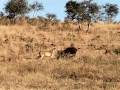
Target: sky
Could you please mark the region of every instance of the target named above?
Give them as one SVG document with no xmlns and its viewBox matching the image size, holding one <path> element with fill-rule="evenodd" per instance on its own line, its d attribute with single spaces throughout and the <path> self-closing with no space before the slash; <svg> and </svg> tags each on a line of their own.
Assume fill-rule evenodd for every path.
<svg viewBox="0 0 120 90">
<path fill-rule="evenodd" d="M 44 7 L 45 8 L 41 11 L 39 13 L 40 16 L 44 16 L 48 13 L 52 13 L 57 15 L 58 19 L 59 19 L 63 20 L 66 15 L 65 12 L 65 5 L 67 1 L 70 1 L 68 0 L 29 0 L 27 1 L 32 2 L 37 1 L 42 3 Z M 94 0 L 99 3 L 97 4 L 105 5 L 103 4 L 108 3 L 117 4 L 119 7 L 120 9 L 120 0 Z M 8 0 L 0 0 L 0 11 L 2 11 L 7 1 L 10 1 Z M 119 14 L 116 18 L 117 21 L 120 21 L 120 13 Z M 33 15 L 31 14 L 30 14 L 31 16 Z M 81 0 L 76 0 L 79 1 Z M 118 11 L 120 12 L 120 10 Z"/>
</svg>

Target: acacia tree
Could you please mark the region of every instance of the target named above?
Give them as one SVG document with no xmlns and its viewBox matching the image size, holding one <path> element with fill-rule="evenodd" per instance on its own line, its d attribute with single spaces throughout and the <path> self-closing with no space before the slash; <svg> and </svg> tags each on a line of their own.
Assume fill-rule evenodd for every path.
<svg viewBox="0 0 120 90">
<path fill-rule="evenodd" d="M 56 19 L 56 15 L 54 14 L 49 13 L 47 14 L 46 15 L 47 19 L 50 21 L 55 21 Z"/>
<path fill-rule="evenodd" d="M 56 24 L 60 21 L 58 20 L 56 15 L 51 13 L 47 13 L 46 15 L 47 19 L 47 22 L 53 25 L 54 24 Z"/>
<path fill-rule="evenodd" d="M 88 29 L 87 30 L 88 32 L 90 24 L 95 18 L 97 13 L 99 13 L 99 6 L 95 3 L 91 2 L 93 1 L 91 0 L 87 1 L 83 1 L 81 2 L 73 1 L 68 1 L 66 4 L 65 9 L 66 7 L 67 18 L 71 19 L 72 20 L 76 20 L 78 22 L 79 26 L 79 30 L 81 30 L 80 23 L 87 22 Z"/>
<path fill-rule="evenodd" d="M 105 8 L 105 13 L 107 16 L 108 23 L 112 22 L 113 17 L 115 17 L 119 12 L 118 6 L 115 4 L 107 4 L 103 7 Z"/>
<path fill-rule="evenodd" d="M 71 19 L 72 20 L 76 19 L 78 15 L 78 11 L 79 5 L 76 1 L 68 1 L 66 4 L 65 9 L 66 7 L 67 18 Z"/>
<path fill-rule="evenodd" d="M 8 14 L 7 18 L 9 19 L 11 23 L 15 23 L 15 17 L 18 15 L 22 15 L 22 16 L 29 12 L 29 8 L 27 0 L 9 0 L 6 5 L 5 8 L 6 13 Z"/>
<path fill-rule="evenodd" d="M 5 9 L 5 10 L 8 14 L 9 15 L 14 14 L 15 16 L 18 15 L 23 15 L 27 13 L 28 13 L 29 9 L 27 0 L 11 0 L 6 4 Z"/>
<path fill-rule="evenodd" d="M 30 10 L 34 11 L 33 16 L 35 16 L 35 12 L 36 13 L 41 10 L 43 9 L 43 8 L 42 4 L 36 1 L 34 3 L 30 5 Z"/>
<path fill-rule="evenodd" d="M 73 20 L 77 21 L 79 28 L 80 31 L 81 29 L 80 23 L 81 17 L 81 15 L 85 9 L 84 6 L 83 6 L 79 5 L 79 3 L 75 1 L 69 1 L 66 3 L 66 7 L 65 5 L 67 15 L 66 20 L 69 20 L 67 21 L 72 20 Z M 81 6 L 81 8 L 79 7 Z"/>
<path fill-rule="evenodd" d="M 86 30 L 89 31 L 89 27 L 91 23 L 92 22 L 96 21 L 97 17 L 98 12 L 99 14 L 99 5 L 98 7 L 97 3 L 93 3 L 92 0 L 87 2 L 82 2 L 85 3 L 86 9 L 82 17 L 83 19 L 82 18 L 83 22 L 87 22 L 88 29 Z"/>
</svg>

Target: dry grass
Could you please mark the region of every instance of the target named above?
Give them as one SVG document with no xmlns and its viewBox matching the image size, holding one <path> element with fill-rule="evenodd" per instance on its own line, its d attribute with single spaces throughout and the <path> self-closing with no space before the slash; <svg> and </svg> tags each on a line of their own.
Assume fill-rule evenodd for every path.
<svg viewBox="0 0 120 90">
<path fill-rule="evenodd" d="M 82 32 L 78 33 L 74 31 L 62 30 L 52 30 L 54 31 L 41 29 L 36 26 L 24 26 L 15 25 L 13 26 L 0 26 L 0 82 L 0 90 L 120 90 L 120 34 L 120 30 L 119 26 L 109 26 L 113 27 L 109 30 L 108 26 L 103 25 L 99 25 L 93 30 L 89 33 Z M 45 53 L 43 52 L 49 51 L 54 48 L 58 49 L 62 49 L 69 46 L 72 43 L 74 43 L 76 47 L 82 48 L 77 52 L 77 56 L 71 59 L 60 59 L 58 60 L 54 58 L 46 57 L 40 58 L 39 55 L 40 52 Z M 110 30 L 114 28 L 116 28 L 116 30 Z M 98 30 L 101 29 L 103 30 Z"/>
<path fill-rule="evenodd" d="M 104 29 L 105 31 L 105 29 L 112 30 L 120 30 L 120 24 L 95 24 L 95 29 L 100 30 Z"/>
</svg>

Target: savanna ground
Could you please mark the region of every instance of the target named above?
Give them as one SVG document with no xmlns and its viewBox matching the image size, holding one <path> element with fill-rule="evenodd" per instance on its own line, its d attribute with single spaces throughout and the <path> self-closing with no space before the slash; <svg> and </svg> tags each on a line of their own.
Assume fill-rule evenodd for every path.
<svg viewBox="0 0 120 90">
<path fill-rule="evenodd" d="M 91 31 L 87 33 L 83 31 L 79 32 L 79 33 L 73 30 L 68 30 L 64 29 L 60 30 L 59 29 L 51 30 L 54 28 L 43 29 L 39 27 L 26 25 L 15 25 L 7 26 L 1 25 L 0 28 L 0 90 L 120 90 L 120 25 L 95 25 L 95 28 L 91 29 Z M 47 57 L 43 57 L 42 60 L 39 56 L 39 53 L 51 50 L 54 48 L 59 49 L 63 49 L 69 46 L 70 46 L 71 43 L 74 43 L 75 47 L 80 48 L 77 53 L 75 57 L 70 59 L 60 59 L 58 60 L 54 58 Z"/>
</svg>

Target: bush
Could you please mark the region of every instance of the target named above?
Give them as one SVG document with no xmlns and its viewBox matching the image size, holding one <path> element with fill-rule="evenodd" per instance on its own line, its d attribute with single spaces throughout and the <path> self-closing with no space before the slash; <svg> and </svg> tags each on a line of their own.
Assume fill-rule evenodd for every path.
<svg viewBox="0 0 120 90">
<path fill-rule="evenodd" d="M 117 55 L 120 55 L 120 48 L 116 48 L 118 49 L 114 49 L 113 52 L 114 53 Z"/>
</svg>

